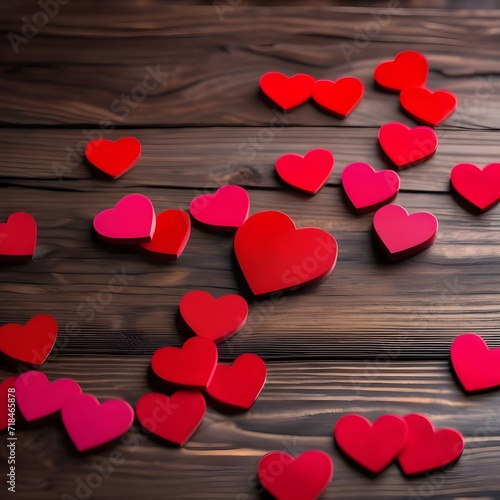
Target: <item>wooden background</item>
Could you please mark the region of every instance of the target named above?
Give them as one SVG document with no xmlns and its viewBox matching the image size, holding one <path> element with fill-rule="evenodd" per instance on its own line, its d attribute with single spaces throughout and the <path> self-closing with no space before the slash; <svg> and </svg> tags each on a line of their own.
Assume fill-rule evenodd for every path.
<svg viewBox="0 0 500 500">
<path fill-rule="evenodd" d="M 217 0 L 214 4 L 173 6 L 158 0 L 74 0 L 60 7 L 59 12 L 15 53 L 8 40 L 9 33 L 21 34 L 24 16 L 31 20 L 41 8 L 34 0 L 11 0 L 0 3 L 0 220 L 19 209 L 34 214 L 40 231 L 34 262 L 0 267 L 0 322 L 24 322 L 37 313 L 53 313 L 60 325 L 59 343 L 42 370 L 51 378 L 70 376 L 99 398 L 123 397 L 133 404 L 148 390 L 149 356 L 161 345 L 180 345 L 185 339 L 176 329 L 175 316 L 179 299 L 190 289 L 201 288 L 217 295 L 241 291 L 233 270 L 231 235 L 211 233 L 194 226 L 188 248 L 176 263 L 157 265 L 128 250 L 116 251 L 98 242 L 91 231 L 92 217 L 127 193 L 138 192 L 150 196 L 157 210 L 187 206 L 193 197 L 227 183 L 240 184 L 250 191 L 251 213 L 271 208 L 287 212 L 300 226 L 316 226 L 332 232 L 339 244 L 338 265 L 326 282 L 289 295 L 276 305 L 267 300 L 253 301 L 245 330 L 220 346 L 221 357 L 228 362 L 243 352 L 256 352 L 268 362 L 268 383 L 249 413 L 222 412 L 212 403 L 198 433 L 183 450 L 165 447 L 134 429 L 116 446 L 83 456 L 74 452 L 58 420 L 37 426 L 18 425 L 17 499 L 267 499 L 254 479 L 260 456 L 274 449 L 296 454 L 309 448 L 323 449 L 332 455 L 336 471 L 323 499 L 500 498 L 500 392 L 467 397 L 449 371 L 448 350 L 455 335 L 467 331 L 478 332 L 493 346 L 499 346 L 500 300 L 500 208 L 479 216 L 466 210 L 449 194 L 449 172 L 457 162 L 490 163 L 500 158 L 500 12 L 493 1 L 469 2 L 385 2 L 305 6 L 255 6 L 247 0 Z M 432 248 L 401 264 L 386 265 L 372 243 L 371 215 L 355 216 L 345 205 L 338 182 L 343 168 L 352 161 L 368 161 L 376 168 L 389 167 L 377 148 L 377 128 L 388 121 L 414 122 L 400 111 L 397 96 L 373 88 L 373 67 L 406 48 L 423 51 L 430 63 L 429 88 L 453 90 L 459 98 L 459 111 L 437 130 L 440 143 L 436 156 L 424 164 L 401 172 L 402 188 L 396 201 L 411 211 L 429 210 L 439 218 L 439 235 Z M 405 479 L 395 464 L 374 480 L 343 459 L 333 445 L 331 434 L 336 420 L 346 412 L 360 412 L 372 419 L 386 412 L 401 414 L 416 411 L 429 415 L 438 426 L 454 426 L 466 436 L 466 451 L 456 466 L 417 479 Z M 346 73 L 364 79 L 367 95 L 353 114 L 344 121 L 326 115 L 309 103 L 287 115 L 276 113 L 258 97 L 258 79 L 262 73 L 274 70 L 334 79 Z M 333 151 L 337 163 L 327 186 L 311 199 L 280 184 L 274 174 L 274 160 L 285 152 L 303 153 L 318 146 Z M 123 178 L 113 182 L 95 173 L 81 158 L 82 146 L 97 134 L 110 138 L 133 134 L 144 144 L 140 163 Z M 124 457 L 107 478 L 95 474 L 96 463 L 108 462 L 114 448 Z M 140 89 L 145 76 L 156 69 L 163 75 L 147 93 Z M 122 290 L 110 294 L 110 284 L 117 273 L 126 282 Z M 5 478 L 6 450 L 2 445 L 0 471 Z M 2 378 L 17 371 L 1 366 Z"/>
</svg>

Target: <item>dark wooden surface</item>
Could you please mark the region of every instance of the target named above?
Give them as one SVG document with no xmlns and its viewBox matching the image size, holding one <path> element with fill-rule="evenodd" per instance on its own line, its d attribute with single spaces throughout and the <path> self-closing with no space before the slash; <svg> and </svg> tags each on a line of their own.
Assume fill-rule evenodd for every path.
<svg viewBox="0 0 500 500">
<path fill-rule="evenodd" d="M 461 160 L 482 165 L 500 158 L 500 13 L 495 2 L 402 2 L 375 36 L 347 62 L 339 44 L 355 44 L 354 35 L 368 30 L 387 2 L 304 7 L 256 6 L 226 2 L 222 20 L 213 4 L 171 7 L 163 1 L 70 1 L 16 55 L 6 39 L 10 32 L 20 33 L 23 15 L 30 18 L 41 8 L 33 1 L 24 0 L 0 4 L 0 220 L 18 209 L 33 213 L 39 225 L 39 241 L 33 263 L 0 266 L 0 322 L 23 322 L 36 313 L 51 312 L 60 324 L 60 338 L 43 371 L 51 378 L 71 376 L 99 398 L 123 397 L 133 404 L 148 390 L 149 357 L 160 345 L 180 345 L 185 338 L 175 326 L 177 302 L 189 290 L 200 287 L 217 295 L 245 291 L 233 272 L 232 236 L 208 232 L 196 226 L 183 256 L 175 263 L 155 265 L 129 249 L 114 250 L 96 240 L 90 227 L 93 216 L 129 192 L 148 194 L 158 211 L 173 207 L 187 208 L 192 197 L 230 182 L 249 188 L 252 213 L 267 209 L 284 210 L 301 226 L 318 226 L 331 232 L 339 242 L 338 265 L 326 282 L 286 296 L 281 302 L 252 301 L 248 325 L 236 337 L 220 345 L 220 356 L 228 362 L 243 352 L 255 352 L 268 360 L 269 380 L 256 405 L 246 414 L 222 412 L 212 404 L 198 433 L 183 450 L 162 446 L 134 429 L 119 445 L 81 457 L 74 453 L 58 421 L 32 427 L 18 425 L 18 499 L 77 498 L 77 480 L 87 481 L 95 462 L 106 461 L 115 448 L 125 459 L 90 495 L 96 499 L 257 499 L 262 497 L 254 477 L 260 456 L 273 449 L 296 453 L 314 446 L 332 454 L 336 473 L 323 498 L 379 499 L 392 498 L 499 498 L 500 433 L 499 392 L 467 397 L 455 382 L 448 365 L 449 343 L 462 331 L 481 333 L 492 346 L 500 346 L 499 311 L 500 214 L 498 207 L 481 216 L 470 213 L 449 193 L 449 171 Z M 422 50 L 430 61 L 429 87 L 456 91 L 460 104 L 458 112 L 437 130 L 440 143 L 436 156 L 423 165 L 401 172 L 402 188 L 396 200 L 411 211 L 429 210 L 439 218 L 439 235 L 432 248 L 405 262 L 390 266 L 382 260 L 371 238 L 371 215 L 355 216 L 345 204 L 339 184 L 341 171 L 351 161 L 368 161 L 376 168 L 388 167 L 375 141 L 379 125 L 392 120 L 414 123 L 400 111 L 397 96 L 376 90 L 371 82 L 374 65 L 404 49 Z M 466 435 L 466 451 L 456 466 L 421 478 L 406 480 L 395 465 L 374 480 L 341 458 L 330 437 L 336 420 L 346 412 L 360 412 L 372 419 L 386 412 L 402 414 L 415 411 L 430 415 L 438 426 L 454 426 Z M 259 76 L 269 70 L 308 72 L 318 78 L 352 74 L 365 80 L 367 95 L 357 110 L 343 122 L 307 104 L 286 116 L 275 113 L 257 94 Z M 273 173 L 276 156 L 289 151 L 303 153 L 317 146 L 333 150 L 337 164 L 327 186 L 315 197 L 306 197 L 282 185 Z M 81 158 L 80 151 L 92 134 L 101 131 L 108 139 L 133 134 L 144 144 L 141 162 L 123 178 L 113 182 L 98 175 Z M 123 101 L 155 66 L 169 75 L 140 101 Z M 124 288 L 108 296 L 110 282 L 118 273 L 125 282 Z M 2 445 L 0 472 L 4 474 L 6 451 Z M 2 365 L 2 378 L 16 372 Z"/>
</svg>

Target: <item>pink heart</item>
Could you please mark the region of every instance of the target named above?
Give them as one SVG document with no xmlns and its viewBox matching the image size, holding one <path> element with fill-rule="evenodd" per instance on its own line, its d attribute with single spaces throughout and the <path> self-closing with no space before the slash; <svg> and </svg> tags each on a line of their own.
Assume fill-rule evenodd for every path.
<svg viewBox="0 0 500 500">
<path fill-rule="evenodd" d="M 24 373 L 18 377 L 15 385 L 16 393 L 16 401 L 19 409 L 26 420 L 31 421 L 39 419 L 60 411 L 66 401 L 74 395 L 79 395 L 82 391 L 78 383 L 71 379 L 62 378 L 50 383 L 44 373 L 32 370 Z"/>
<path fill-rule="evenodd" d="M 63 407 L 61 413 L 63 423 L 72 441 L 80 452 L 97 447 L 116 439 L 126 433 L 132 426 L 134 419 L 134 411 L 130 404 L 123 400 L 115 399 L 108 400 L 101 404 L 92 394 L 82 394 L 69 398 Z"/>
<path fill-rule="evenodd" d="M 190 208 L 191 215 L 198 221 L 215 229 L 228 231 L 237 229 L 247 219 L 250 206 L 250 202 L 248 194 L 241 186 L 232 185 L 220 187 L 215 194 L 200 195 L 191 201 Z"/>
<path fill-rule="evenodd" d="M 131 194 L 120 199 L 114 208 L 108 209 L 101 212 L 94 218 L 94 228 L 100 237 L 105 241 L 109 243 L 124 244 L 132 244 L 149 242 L 153 236 L 156 224 L 156 220 L 153 206 L 151 202 L 147 197 L 140 194 Z"/>
</svg>

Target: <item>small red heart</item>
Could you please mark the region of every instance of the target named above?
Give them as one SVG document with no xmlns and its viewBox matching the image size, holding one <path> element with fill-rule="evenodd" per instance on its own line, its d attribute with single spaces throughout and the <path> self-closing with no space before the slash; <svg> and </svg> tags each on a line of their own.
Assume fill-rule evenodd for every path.
<svg viewBox="0 0 500 500">
<path fill-rule="evenodd" d="M 57 336 L 58 326 L 56 321 L 51 315 L 43 314 L 32 317 L 25 325 L 13 323 L 4 324 L 0 329 L 0 351 L 7 356 L 15 361 L 28 364 L 34 366 L 41 366 L 49 355 L 55 343 Z"/>
<path fill-rule="evenodd" d="M 31 260 L 34 254 L 37 240 L 37 227 L 35 219 L 29 214 L 24 212 L 17 212 L 10 215 L 5 223 L 0 223 L 0 260 L 9 261 L 22 261 Z"/>
<path fill-rule="evenodd" d="M 276 451 L 268 453 L 260 460 L 258 468 L 258 478 L 263 487 L 278 500 L 316 500 L 323 493 L 333 477 L 333 462 L 329 455 L 322 451 L 316 450 L 310 450 L 301 454 L 295 459 L 287 453 Z"/>
<path fill-rule="evenodd" d="M 203 389 L 207 386 L 210 381 L 217 366 L 218 354 L 217 347 L 212 341 L 202 337 L 194 337 L 187 340 L 181 349 L 169 346 L 158 349 L 153 355 L 151 361 L 152 370 L 158 377 L 174 385 Z"/>
<path fill-rule="evenodd" d="M 279 72 L 267 72 L 260 79 L 260 87 L 263 93 L 272 101 L 285 112 L 292 110 L 302 104 L 310 98 L 312 94 L 315 82 L 312 76 L 305 74 L 299 74 L 289 77 Z"/>
<path fill-rule="evenodd" d="M 403 109 L 411 116 L 418 121 L 430 126 L 434 127 L 442 123 L 453 114 L 457 107 L 457 98 L 452 92 L 440 90 L 434 92 L 426 88 L 420 87 L 407 87 L 402 90 L 400 94 L 400 103 Z"/>
<path fill-rule="evenodd" d="M 373 223 L 376 234 L 383 248 L 386 252 L 391 260 L 400 260 L 416 254 L 429 247 L 434 241 L 436 237 L 438 228 L 438 222 L 436 218 L 433 214 L 426 212 L 418 212 L 410 215 L 404 208 L 398 205 L 388 205 L 379 209 L 375 214 L 373 219 Z"/>
<path fill-rule="evenodd" d="M 179 310 L 182 317 L 191 330 L 197 335 L 218 343 L 231 337 L 242 329 L 247 319 L 248 313 L 248 305 L 244 298 L 235 294 L 228 294 L 217 299 L 207 292 L 199 290 L 195 290 L 188 293 L 182 297 L 179 306 Z"/>
<path fill-rule="evenodd" d="M 436 430 L 430 420 L 425 416 L 418 414 L 410 414 L 403 417 L 407 424 L 408 428 L 408 442 L 403 452 L 399 455 L 398 460 L 404 473 L 408 475 L 417 474 L 440 468 L 453 462 L 459 458 L 463 451 L 464 447 L 464 439 L 462 434 L 455 429 L 447 428 Z"/>
<path fill-rule="evenodd" d="M 191 222 L 189 216 L 185 211 L 177 209 L 171 209 L 160 213 L 156 218 L 156 224 L 154 233 L 150 242 L 140 244 L 140 248 L 150 253 L 164 258 L 170 260 L 175 260 L 182 254 L 188 242 L 191 231 Z"/>
<path fill-rule="evenodd" d="M 291 218 L 286 214 L 275 211 L 264 211 L 253 215 L 240 227 L 235 236 L 234 247 L 238 262 L 249 286 L 254 295 L 266 294 L 281 290 L 293 289 L 322 279 L 328 276 L 335 266 L 337 257 L 338 249 L 336 241 L 332 235 L 321 229 L 315 228 L 303 228 L 297 229 Z"/>
<path fill-rule="evenodd" d="M 265 362 L 257 355 L 248 353 L 240 356 L 234 361 L 232 366 L 222 365 L 218 365 L 212 378 L 207 387 L 207 392 L 209 396 L 220 403 L 243 410 L 248 410 L 255 402 L 263 388 L 266 380 L 267 371 Z"/>
<path fill-rule="evenodd" d="M 333 169 L 334 163 L 334 157 L 330 151 L 323 149 L 315 149 L 310 151 L 303 157 L 297 154 L 286 154 L 281 156 L 277 159 L 275 167 L 278 174 L 286 183 L 296 188 L 315 195 L 327 181 Z"/>
<path fill-rule="evenodd" d="M 9 391 L 9 389 L 14 389 L 17 378 L 16 376 L 5 378 L 0 385 L 0 432 L 8 428 L 9 424 L 9 413 L 13 415 L 14 421 L 10 423 L 15 423 L 16 417 L 17 417 L 15 409 L 15 402 L 10 402 L 9 399 L 9 395 L 14 396 L 13 399 L 15 401 L 15 395 L 14 391 Z"/>
<path fill-rule="evenodd" d="M 180 446 L 186 444 L 200 426 L 202 422 L 206 409 L 205 399 L 201 393 L 192 391 L 179 390 L 169 397 L 160 393 L 151 393 L 143 395 L 138 401 L 136 407 L 136 411 L 137 417 L 143 428 L 155 435 Z"/>
<path fill-rule="evenodd" d="M 407 444 L 408 428 L 405 420 L 398 416 L 387 414 L 376 419 L 373 424 L 366 418 L 360 415 L 348 414 L 338 419 L 334 432 L 334 437 L 338 445 L 346 455 L 373 473 L 378 474 L 388 466 L 402 451 Z"/>
<path fill-rule="evenodd" d="M 319 80 L 315 82 L 312 98 L 321 108 L 333 114 L 342 118 L 346 117 L 355 109 L 362 99 L 364 94 L 364 84 L 360 79 L 353 77 L 344 77 L 335 81 L 325 80 Z"/>
<path fill-rule="evenodd" d="M 377 209 L 394 199 L 397 195 L 400 185 L 400 179 L 397 173 L 391 170 L 387 170 L 375 171 L 373 167 L 366 163 L 356 162 L 346 166 L 342 173 L 342 185 L 349 199 L 358 213 L 363 214 Z"/>
<path fill-rule="evenodd" d="M 141 144 L 139 140 L 133 137 L 123 137 L 115 141 L 105 139 L 97 139 L 89 142 L 86 146 L 85 151 L 85 155 L 89 162 L 97 168 L 105 173 L 115 179 L 119 178 L 131 169 L 136 164 L 140 157 L 141 153 Z"/>
<path fill-rule="evenodd" d="M 379 130 L 378 137 L 381 148 L 398 169 L 402 169 L 422 162 L 428 159 L 435 153 L 438 143 L 438 139 L 433 129 L 425 126 L 419 126 L 411 128 L 401 123 L 395 122 L 384 124 Z"/>
<path fill-rule="evenodd" d="M 397 92 L 401 91 L 405 87 L 421 86 L 425 84 L 428 73 L 428 62 L 424 55 L 416 51 L 405 51 L 396 55 L 395 60 L 383 62 L 376 67 L 374 73 L 374 78 L 378 85 L 390 91 Z"/>
<path fill-rule="evenodd" d="M 500 163 L 491 163 L 487 165 L 482 169 L 472 164 L 463 163 L 455 165 L 451 172 L 451 183 L 455 191 L 473 205 L 482 211 L 486 211 L 500 201 Z"/>
<path fill-rule="evenodd" d="M 466 333 L 458 336 L 454 341 L 451 347 L 450 352 L 451 361 L 455 372 L 461 384 L 466 391 L 471 392 L 500 387 L 500 348 L 489 349 L 485 341 L 478 335 L 471 333 Z"/>
</svg>

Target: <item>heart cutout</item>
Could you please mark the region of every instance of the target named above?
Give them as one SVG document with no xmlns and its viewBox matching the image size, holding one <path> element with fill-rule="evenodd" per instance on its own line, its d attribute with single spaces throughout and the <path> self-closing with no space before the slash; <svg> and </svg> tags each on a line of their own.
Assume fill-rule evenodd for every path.
<svg viewBox="0 0 500 500">
<path fill-rule="evenodd" d="M 299 106 L 308 100 L 312 94 L 315 82 L 312 76 L 305 74 L 297 74 L 289 77 L 279 72 L 267 72 L 260 79 L 260 89 L 270 100 L 285 112 L 287 112 Z"/>
<path fill-rule="evenodd" d="M 31 260 L 35 252 L 37 237 L 37 227 L 35 219 L 29 214 L 24 212 L 17 212 L 10 215 L 5 223 L 0 223 L 0 260 L 14 262 Z"/>
<path fill-rule="evenodd" d="M 398 92 L 407 87 L 421 86 L 425 84 L 429 70 L 427 60 L 424 55 L 416 51 L 405 51 L 400 53 L 391 61 L 387 61 L 383 62 L 376 67 L 374 73 L 374 77 L 377 84 L 389 91 Z"/>
<path fill-rule="evenodd" d="M 319 80 L 315 82 L 312 98 L 322 109 L 332 114 L 341 118 L 347 117 L 357 106 L 362 100 L 364 93 L 364 84 L 360 79 L 353 77 L 344 77 L 335 81 L 325 80 Z"/>
<path fill-rule="evenodd" d="M 17 378 L 16 376 L 5 378 L 0 385 L 0 433 L 9 427 L 9 413 L 13 416 L 14 422 L 11 422 L 11 426 L 17 419 L 17 415 L 15 411 L 15 402 L 9 402 L 9 395 L 14 394 L 8 390 L 10 389 L 14 389 Z"/>
<path fill-rule="evenodd" d="M 440 90 L 434 92 L 426 88 L 420 87 L 409 87 L 402 89 L 400 95 L 400 103 L 403 109 L 414 119 L 422 123 L 433 127 L 437 126 L 446 120 L 453 114 L 456 109 L 458 104 L 456 96 L 452 92 Z"/>
</svg>

